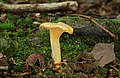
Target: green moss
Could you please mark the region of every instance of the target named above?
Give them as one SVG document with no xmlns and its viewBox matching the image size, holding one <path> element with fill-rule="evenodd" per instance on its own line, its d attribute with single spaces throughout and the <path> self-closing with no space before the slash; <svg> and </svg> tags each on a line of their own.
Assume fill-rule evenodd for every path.
<svg viewBox="0 0 120 78">
<path fill-rule="evenodd" d="M 12 22 L 9 20 L 5 21 L 7 22 L 1 23 L 0 24 L 0 30 L 13 30 L 14 29 L 14 25 L 13 22 Z"/>
<path fill-rule="evenodd" d="M 2 53 L 6 55 L 8 59 L 13 56 L 17 64 L 17 68 L 16 71 L 24 71 L 23 68 L 24 60 L 32 53 L 38 53 L 42 55 L 43 55 L 46 64 L 48 64 L 52 58 L 51 57 L 51 48 L 49 34 L 49 30 L 44 29 L 40 29 L 31 23 L 34 21 L 29 15 L 25 17 L 17 16 L 13 18 L 13 15 L 9 14 L 8 13 L 7 21 L 3 23 L 0 23 L 0 29 L 4 30 L 0 33 L 0 39 L 7 43 L 4 45 L 0 45 L 0 49 Z M 115 47 L 115 52 L 118 59 L 120 58 L 120 46 L 119 48 L 120 40 L 120 30 L 116 27 L 119 26 L 120 26 L 120 21 L 115 19 L 96 19 L 96 18 L 94 19 L 100 23 L 98 24 L 104 25 L 111 26 L 109 30 L 114 33 L 118 36 L 116 39 L 107 38 L 101 39 L 96 38 L 91 35 L 81 35 L 83 36 L 75 35 L 70 35 L 66 33 L 63 34 L 60 39 L 60 43 L 62 55 L 62 60 L 68 59 L 74 62 L 76 62 L 76 59 L 79 53 L 84 51 L 89 52 L 93 49 L 94 45 L 100 42 L 107 43 L 113 43 L 114 41 Z M 87 19 L 82 18 L 78 17 L 59 17 L 57 20 L 57 17 L 52 17 L 51 20 L 51 22 L 64 22 L 68 24 L 70 23 L 75 24 L 81 24 L 85 26 L 96 26 Z M 49 69 L 46 69 L 44 73 L 43 73 L 45 77 L 72 77 L 79 77 L 77 73 L 72 72 L 72 74 L 70 71 L 66 71 L 62 73 L 58 73 L 48 68 Z M 103 69 L 98 68 L 98 71 L 100 77 L 98 77 L 98 78 L 102 77 L 100 75 L 103 75 L 106 71 L 107 70 L 103 68 Z M 36 41 L 30 41 L 30 39 L 35 39 L 33 38 L 38 38 L 38 40 Z M 37 31 L 33 31 L 34 27 Z M 119 72 L 116 73 L 119 74 Z M 16 32 L 15 30 L 16 28 Z"/>
</svg>

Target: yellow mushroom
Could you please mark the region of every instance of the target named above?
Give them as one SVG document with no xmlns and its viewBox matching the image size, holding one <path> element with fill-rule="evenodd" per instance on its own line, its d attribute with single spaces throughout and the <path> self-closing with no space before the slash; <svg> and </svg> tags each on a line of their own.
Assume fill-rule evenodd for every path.
<svg viewBox="0 0 120 78">
<path fill-rule="evenodd" d="M 73 32 L 73 28 L 70 26 L 61 22 L 57 22 L 59 23 L 42 23 L 40 26 L 40 28 L 46 28 L 50 30 L 50 39 L 52 50 L 52 57 L 54 61 L 54 65 L 55 63 L 56 67 L 60 67 L 60 65 L 59 65 L 61 62 L 61 54 L 59 40 L 60 37 L 63 32 L 68 32 L 66 33 L 72 34 Z"/>
</svg>

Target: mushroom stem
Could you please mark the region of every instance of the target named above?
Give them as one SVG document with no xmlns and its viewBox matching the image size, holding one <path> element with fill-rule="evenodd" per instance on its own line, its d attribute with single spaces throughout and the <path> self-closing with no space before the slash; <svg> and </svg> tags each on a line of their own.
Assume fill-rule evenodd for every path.
<svg viewBox="0 0 120 78">
<path fill-rule="evenodd" d="M 62 29 L 60 33 L 60 29 L 58 33 L 57 29 L 55 30 L 56 29 L 51 29 L 50 32 L 50 38 L 52 50 L 52 55 L 54 62 L 54 64 L 57 64 L 61 62 L 61 55 L 60 46 L 59 39 L 62 33 L 63 33 Z M 56 33 L 55 34 L 55 32 L 56 32 Z"/>
<path fill-rule="evenodd" d="M 50 39 L 52 50 L 52 56 L 55 66 L 55 68 L 60 68 L 61 63 L 62 65 L 61 60 L 61 56 L 60 45 L 59 41 L 60 37 L 63 32 L 68 32 L 66 33 L 72 34 L 73 32 L 73 28 L 70 26 L 61 22 L 57 22 L 59 23 L 42 23 L 40 26 L 40 28 L 46 28 L 50 30 Z"/>
</svg>

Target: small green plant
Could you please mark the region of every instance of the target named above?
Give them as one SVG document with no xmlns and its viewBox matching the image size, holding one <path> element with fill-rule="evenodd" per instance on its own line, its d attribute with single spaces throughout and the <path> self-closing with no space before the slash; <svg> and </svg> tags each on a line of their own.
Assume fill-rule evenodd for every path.
<svg viewBox="0 0 120 78">
<path fill-rule="evenodd" d="M 0 23 L 0 29 L 3 30 L 13 30 L 14 28 L 14 24 L 8 19 L 6 22 L 2 23 Z"/>
</svg>

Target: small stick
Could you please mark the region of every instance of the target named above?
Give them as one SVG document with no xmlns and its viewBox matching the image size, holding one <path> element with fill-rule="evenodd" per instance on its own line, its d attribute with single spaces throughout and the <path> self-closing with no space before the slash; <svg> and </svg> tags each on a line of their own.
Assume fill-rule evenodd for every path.
<svg viewBox="0 0 120 78">
<path fill-rule="evenodd" d="M 12 76 L 20 76 L 31 75 L 33 73 L 31 72 L 23 72 L 25 73 L 16 74 L 12 74 Z"/>
<path fill-rule="evenodd" d="M 0 66 L 0 70 L 8 70 L 8 66 Z"/>
<path fill-rule="evenodd" d="M 40 25 L 41 23 L 36 21 L 34 22 L 33 23 L 33 24 Z"/>
<path fill-rule="evenodd" d="M 68 16 L 80 16 L 88 19 L 98 26 L 107 33 L 112 37 L 115 38 L 115 35 L 106 29 L 96 21 L 92 18 L 92 17 L 80 14 L 65 14 Z"/>
</svg>

